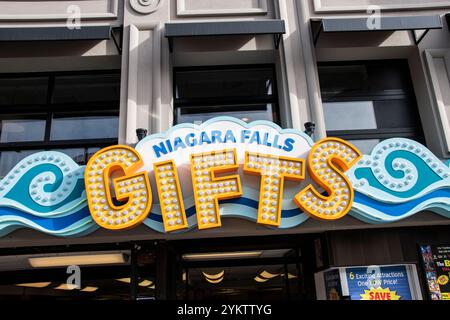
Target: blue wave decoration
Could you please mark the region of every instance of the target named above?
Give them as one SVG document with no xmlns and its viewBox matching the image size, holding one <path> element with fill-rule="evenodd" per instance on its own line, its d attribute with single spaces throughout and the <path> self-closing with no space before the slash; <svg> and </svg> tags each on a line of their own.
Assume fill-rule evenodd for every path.
<svg viewBox="0 0 450 320">
<path fill-rule="evenodd" d="M 352 168 L 346 174 L 354 186 L 355 194 L 351 215 L 368 223 L 386 223 L 401 220 L 426 209 L 450 219 L 450 173 L 449 162 L 443 163 L 423 146 L 416 142 L 406 139 L 389 139 L 376 146 L 370 155 L 366 155 Z M 62 237 L 84 236 L 98 229 L 98 225 L 92 219 L 88 209 L 84 187 L 84 166 L 79 166 L 68 156 L 59 152 L 39 152 L 24 159 L 17 164 L 0 183 L 0 238 L 20 228 L 29 228 L 51 235 Z M 256 222 L 258 203 L 253 196 L 222 201 L 220 207 L 222 217 L 237 217 Z M 280 228 L 290 228 L 300 225 L 308 219 L 307 215 L 293 205 L 289 204 L 284 206 Z M 159 232 L 164 232 L 159 206 L 156 203 L 144 223 L 148 227 Z M 190 229 L 195 228 L 197 224 L 195 208 L 192 200 L 186 212 Z"/>
<path fill-rule="evenodd" d="M 431 211 L 450 219 L 450 170 L 448 164 L 441 161 L 425 147 L 419 143 L 408 139 L 394 138 L 382 142 L 375 147 L 370 155 L 366 155 L 346 173 L 352 184 L 355 191 L 355 196 L 352 209 L 350 214 L 366 222 L 373 223 L 386 223 L 400 220 L 425 210 Z"/>
</svg>

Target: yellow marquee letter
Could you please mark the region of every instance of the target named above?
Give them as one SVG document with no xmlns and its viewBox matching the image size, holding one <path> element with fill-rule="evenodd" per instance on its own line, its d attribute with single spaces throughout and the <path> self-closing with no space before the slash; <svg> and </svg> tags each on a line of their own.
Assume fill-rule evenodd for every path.
<svg viewBox="0 0 450 320">
<path fill-rule="evenodd" d="M 154 164 L 154 171 L 156 183 L 158 190 L 158 192 L 165 231 L 169 232 L 187 228 L 188 226 L 178 175 L 176 167 L 172 160 L 161 162 Z"/>
<path fill-rule="evenodd" d="M 241 184 L 239 175 L 232 175 L 221 177 L 215 177 L 215 174 L 238 170 L 236 154 L 236 149 L 228 150 L 214 151 L 206 153 L 191 155 L 191 167 L 192 181 L 199 229 L 205 229 L 209 228 L 220 227 L 221 223 L 218 200 L 229 199 L 242 196 Z"/>
<path fill-rule="evenodd" d="M 346 177 L 342 174 L 357 162 L 362 154 L 353 146 L 349 143 L 341 139 L 335 138 L 325 138 L 314 145 L 308 157 L 308 171 L 310 175 L 320 186 L 324 188 L 328 195 L 323 197 L 311 184 L 296 195 L 295 200 L 296 204 L 308 214 L 314 217 L 325 220 L 336 220 L 346 215 L 352 206 L 354 194 L 352 186 Z"/>
<path fill-rule="evenodd" d="M 304 160 L 285 157 L 266 155 L 255 153 L 246 152 L 244 170 L 247 173 L 255 175 L 261 175 L 260 192 L 258 211 L 258 217 L 257 222 L 261 224 L 276 226 L 280 225 L 283 194 L 284 180 L 300 181 L 304 179 L 305 175 L 305 171 Z"/>
<path fill-rule="evenodd" d="M 95 222 L 104 228 L 114 230 L 126 229 L 134 227 L 143 221 L 147 216 L 150 211 L 152 202 L 152 195 L 147 172 L 135 173 L 143 164 L 141 157 L 133 148 L 127 146 L 119 145 L 105 148 L 97 152 L 89 161 L 86 167 L 85 174 L 85 178 L 86 192 L 88 204 L 91 214 Z M 113 203 L 110 187 L 111 174 L 116 171 L 121 171 L 124 175 L 113 180 L 113 188 L 117 200 L 126 203 L 118 205 Z"/>
</svg>

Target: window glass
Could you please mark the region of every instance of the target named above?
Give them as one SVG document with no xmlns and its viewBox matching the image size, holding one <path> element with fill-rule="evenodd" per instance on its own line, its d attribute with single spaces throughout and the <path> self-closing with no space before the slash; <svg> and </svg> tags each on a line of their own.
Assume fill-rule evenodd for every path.
<svg viewBox="0 0 450 320">
<path fill-rule="evenodd" d="M 118 116 L 69 116 L 56 114 L 52 121 L 51 134 L 51 140 L 65 140 L 88 139 L 116 138 L 118 134 Z"/>
<path fill-rule="evenodd" d="M 200 124 L 212 118 L 220 116 L 229 116 L 238 118 L 246 122 L 251 122 L 257 120 L 261 120 L 274 121 L 274 113 L 272 104 L 265 104 L 267 105 L 248 106 L 244 105 L 238 106 L 213 106 L 198 108 L 177 108 L 177 118 L 176 116 L 177 123 L 191 123 Z"/>
<path fill-rule="evenodd" d="M 398 137 L 403 137 L 416 140 L 422 143 L 424 142 L 420 118 L 407 62 L 401 60 L 389 61 L 379 61 L 327 64 L 319 66 L 319 75 L 325 122 L 328 135 L 343 138 L 353 142 L 364 153 L 370 153 L 373 147 L 383 139 Z"/>
<path fill-rule="evenodd" d="M 273 84 L 273 70 L 270 68 L 254 68 L 250 69 L 220 69 L 181 71 L 175 71 L 176 84 L 175 93 L 175 99 L 204 98 L 234 97 L 251 96 L 260 96 L 273 95 L 274 91 Z"/>
<path fill-rule="evenodd" d="M 0 152 L 0 178 L 2 178 L 7 175 L 12 168 L 16 165 L 23 159 L 28 156 L 35 153 L 42 151 L 43 150 L 22 150 L 20 151 L 6 151 Z"/>
<path fill-rule="evenodd" d="M 361 153 L 366 154 L 370 154 L 374 147 L 382 141 L 381 139 L 364 139 L 358 140 L 346 139 L 355 146 Z"/>
<path fill-rule="evenodd" d="M 82 165 L 100 148 L 117 143 L 120 88 L 120 72 L 112 71 L 104 71 L 80 73 L 49 73 L 44 76 L 37 76 L 36 74 L 6 75 L 0 77 L 0 143 L 2 147 L 0 154 L 0 176 L 5 175 L 21 160 L 29 155 L 42 150 L 57 150 L 70 156 L 77 163 Z M 84 140 L 89 140 L 89 149 Z"/>
<path fill-rule="evenodd" d="M 56 76 L 53 94 L 52 103 L 70 103 L 72 104 L 90 102 L 96 102 L 119 101 L 120 93 L 120 74 L 80 75 Z"/>
<path fill-rule="evenodd" d="M 339 65 L 330 65 L 330 64 L 319 66 L 320 84 L 323 95 L 342 94 L 347 94 L 356 93 L 360 94 L 377 93 L 403 93 L 412 91 L 409 68 L 406 63 L 402 62 L 381 61 L 366 63 L 365 62 Z"/>
<path fill-rule="evenodd" d="M 337 130 L 346 130 L 369 129 L 377 129 L 377 124 L 373 102 L 371 101 L 357 101 L 353 102 L 324 102 L 323 104 L 325 120 L 328 131 Z"/>
<path fill-rule="evenodd" d="M 196 68 L 178 68 L 174 70 L 175 92 L 174 103 L 175 109 L 174 113 L 175 123 L 194 123 L 199 124 L 217 116 L 231 116 L 247 122 L 258 120 L 264 120 L 279 123 L 278 100 L 274 67 L 269 65 L 266 66 L 214 67 L 206 68 L 202 67 Z"/>
<path fill-rule="evenodd" d="M 72 158 L 76 163 L 80 164 L 84 164 L 85 162 L 86 155 L 85 154 L 85 150 L 87 149 L 81 148 L 70 148 L 65 149 L 55 149 L 54 151 L 62 152 Z"/>
<path fill-rule="evenodd" d="M 61 300 L 129 300 L 131 287 L 131 262 L 129 258 L 130 250 L 110 250 L 106 251 L 55 252 L 12 255 L 4 255 L 0 257 L 0 271 L 3 275 L 0 279 L 0 300 L 46 300 L 50 301 Z M 38 261 L 43 258 L 50 259 L 54 257 L 69 257 L 78 261 L 77 265 L 81 274 L 80 281 L 76 283 L 67 280 L 68 276 L 67 271 L 68 265 L 47 266 L 45 261 Z M 149 278 L 154 279 L 153 274 L 149 274 L 148 270 L 143 270 L 140 283 Z M 90 262 L 95 264 L 86 264 L 86 255 L 90 256 Z"/>
<path fill-rule="evenodd" d="M 412 99 L 407 98 L 403 99 L 388 99 L 384 100 L 374 101 L 375 112 L 376 114 L 377 124 L 379 128 L 416 128 L 420 127 L 420 117 L 418 113 L 416 102 Z"/>
<path fill-rule="evenodd" d="M 45 127 L 46 123 L 45 119 L 9 119 L 5 120 L 1 120 L 1 132 L 0 141 L 1 143 L 20 142 L 39 141 L 43 141 L 45 136 Z"/>
<path fill-rule="evenodd" d="M 95 153 L 101 149 L 102 148 L 97 148 L 98 147 L 94 148 L 88 148 L 87 151 L 87 161 L 89 161 L 89 160 Z"/>
<path fill-rule="evenodd" d="M 46 104 L 48 87 L 48 77 L 18 77 L 16 78 L 7 77 L 3 78 L 0 78 L 0 106 L 24 105 L 29 104 Z"/>
</svg>

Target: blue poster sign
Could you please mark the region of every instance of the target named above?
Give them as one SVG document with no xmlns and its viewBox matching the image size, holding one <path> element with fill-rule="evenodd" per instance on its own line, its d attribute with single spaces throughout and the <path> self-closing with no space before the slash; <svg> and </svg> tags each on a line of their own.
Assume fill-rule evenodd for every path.
<svg viewBox="0 0 450 320">
<path fill-rule="evenodd" d="M 409 275 L 406 266 L 402 265 L 398 265 L 394 266 L 379 266 L 359 267 L 345 268 L 348 290 L 351 300 L 411 300 L 413 299 L 409 282 Z"/>
</svg>

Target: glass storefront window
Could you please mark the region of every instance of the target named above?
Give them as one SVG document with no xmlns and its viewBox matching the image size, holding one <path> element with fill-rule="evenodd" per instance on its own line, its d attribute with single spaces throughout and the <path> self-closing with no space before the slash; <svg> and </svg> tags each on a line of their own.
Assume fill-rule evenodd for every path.
<svg viewBox="0 0 450 320">
<path fill-rule="evenodd" d="M 56 150 L 66 153 L 80 165 L 85 164 L 92 154 L 101 148 L 117 143 L 118 132 L 120 95 L 120 73 L 117 69 L 103 71 L 69 72 L 40 74 L 0 75 L 0 106 L 2 106 L 0 114 L 0 175 L 4 176 L 21 160 L 25 157 L 40 150 Z"/>
<path fill-rule="evenodd" d="M 115 73 L 111 74 L 100 74 L 56 76 L 52 100 L 52 103 L 56 104 L 65 103 L 77 103 L 115 101 L 119 100 L 120 96 L 120 74 Z"/>
<path fill-rule="evenodd" d="M 46 122 L 45 118 L 43 119 L 9 119 L 1 120 L 1 132 L 0 143 L 20 142 L 39 141 L 44 140 L 45 136 L 45 130 Z"/>
<path fill-rule="evenodd" d="M 35 104 L 46 104 L 47 98 L 48 82 L 48 77 L 24 76 L 8 76 L 4 77 L 0 77 L 0 106 L 22 105 Z"/>
<path fill-rule="evenodd" d="M 119 121 L 117 116 L 67 116 L 55 114 L 52 123 L 50 140 L 63 140 L 86 139 L 93 139 L 116 138 L 118 131 L 118 125 Z"/>
<path fill-rule="evenodd" d="M 351 143 L 356 147 L 358 148 L 358 150 L 364 154 L 370 154 L 374 147 L 382 141 L 379 139 L 360 139 L 358 140 L 347 140 Z"/>
<path fill-rule="evenodd" d="M 20 161 L 26 157 L 32 154 L 44 150 L 20 150 L 18 151 L 2 151 L 0 154 L 0 179 L 1 179 Z"/>
<path fill-rule="evenodd" d="M 176 74 L 176 99 L 214 98 L 244 97 L 251 96 L 270 96 L 274 94 L 273 89 L 273 71 L 269 68 L 236 69 L 230 68 L 225 69 L 215 68 L 208 69 L 179 70 Z"/>
<path fill-rule="evenodd" d="M 319 64 L 318 68 L 326 127 L 328 135 L 342 138 L 351 141 L 365 153 L 369 153 L 375 144 L 383 140 L 395 137 L 405 137 L 424 143 L 424 138 L 419 115 L 407 62 L 400 60 L 381 60 L 383 61 L 330 63 Z"/>
<path fill-rule="evenodd" d="M 0 299 L 19 300 L 35 299 L 44 300 L 128 300 L 132 298 L 131 292 L 136 292 L 140 298 L 154 299 L 155 293 L 155 268 L 151 252 L 136 252 L 136 259 L 132 258 L 133 252 L 129 249 L 116 250 L 55 252 L 32 254 L 6 255 L 0 256 Z M 133 267 L 138 272 L 133 275 Z"/>
<path fill-rule="evenodd" d="M 267 104 L 265 105 L 251 105 L 229 106 L 211 106 L 199 108 L 179 108 L 176 110 L 177 114 L 176 115 L 177 123 L 191 123 L 200 124 L 215 117 L 222 116 L 229 116 L 241 119 L 243 121 L 248 123 L 257 120 L 263 120 L 272 121 L 276 116 L 274 113 L 274 108 L 272 104 Z"/>
<path fill-rule="evenodd" d="M 301 257 L 297 253 L 297 249 L 266 249 L 262 245 L 259 250 L 245 251 L 234 251 L 199 253 L 189 253 L 182 256 L 184 268 L 182 279 L 183 285 L 178 287 L 179 297 L 183 299 L 192 300 L 256 300 L 260 301 L 267 300 L 298 299 L 303 291 L 302 266 Z"/>
<path fill-rule="evenodd" d="M 273 65 L 243 65 L 245 66 L 198 67 L 174 68 L 174 89 L 175 123 L 191 123 L 200 124 L 211 118 L 219 116 L 232 116 L 247 122 L 258 120 L 265 120 L 279 123 L 278 99 L 277 92 L 275 70 Z"/>
</svg>

